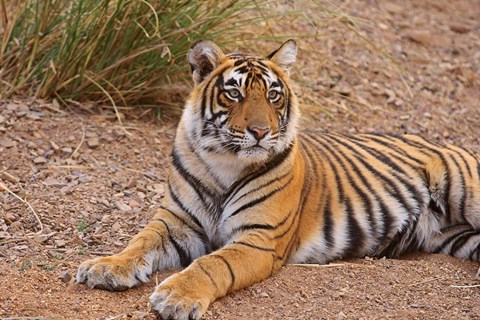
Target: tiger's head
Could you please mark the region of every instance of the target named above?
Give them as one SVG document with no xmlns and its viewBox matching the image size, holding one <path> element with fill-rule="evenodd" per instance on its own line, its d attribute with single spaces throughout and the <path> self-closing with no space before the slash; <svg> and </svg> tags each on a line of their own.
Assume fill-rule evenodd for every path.
<svg viewBox="0 0 480 320">
<path fill-rule="evenodd" d="M 194 44 L 188 54 L 188 60 L 191 65 L 194 89 L 186 105 L 184 120 L 190 140 L 194 143 L 196 149 L 219 154 L 232 154 L 245 164 L 262 163 L 289 147 L 295 138 L 298 115 L 298 104 L 289 82 L 288 71 L 296 60 L 297 48 L 294 40 L 289 40 L 265 58 L 242 53 L 224 54 L 218 46 L 209 41 L 200 41 Z"/>
</svg>

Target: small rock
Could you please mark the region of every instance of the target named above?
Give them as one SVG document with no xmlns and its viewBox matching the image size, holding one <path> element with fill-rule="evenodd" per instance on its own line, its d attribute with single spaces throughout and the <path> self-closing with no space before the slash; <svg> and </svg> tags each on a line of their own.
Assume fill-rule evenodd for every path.
<svg viewBox="0 0 480 320">
<path fill-rule="evenodd" d="M 6 148 L 11 148 L 16 146 L 17 144 L 17 142 L 13 140 L 6 138 L 2 138 L 4 139 L 0 139 L 0 146 L 2 146 Z"/>
<path fill-rule="evenodd" d="M 347 318 L 346 314 L 342 311 L 340 311 L 337 315 L 336 319 L 337 318 L 339 320 L 347 319 Z"/>
<path fill-rule="evenodd" d="M 127 190 L 128 189 L 134 188 L 137 184 L 137 180 L 134 178 L 130 178 L 126 186 Z"/>
<path fill-rule="evenodd" d="M 44 164 L 48 162 L 48 161 L 45 157 L 41 156 L 36 158 L 32 161 L 36 164 Z"/>
<path fill-rule="evenodd" d="M 431 35 L 429 31 L 425 30 L 409 30 L 406 35 L 408 39 L 421 44 L 427 44 L 429 43 L 431 39 Z"/>
<path fill-rule="evenodd" d="M 98 137 L 92 137 L 88 139 L 87 138 L 87 142 L 86 140 L 88 146 L 93 149 L 93 148 L 97 148 L 100 145 Z"/>
<path fill-rule="evenodd" d="M 101 198 L 99 201 L 99 202 L 107 207 L 111 206 L 110 205 L 110 203 L 105 198 Z"/>
<path fill-rule="evenodd" d="M 10 182 L 15 183 L 19 182 L 20 180 L 19 178 L 10 174 L 6 172 L 2 172 L 2 174 L 0 176 L 1 179 L 6 180 Z"/>
<path fill-rule="evenodd" d="M 8 222 L 11 223 L 17 220 L 17 217 L 10 212 L 8 212 L 5 216 Z"/>
<path fill-rule="evenodd" d="M 131 210 L 131 207 L 123 202 L 119 200 L 118 199 L 115 203 L 117 208 L 124 212 L 127 212 Z"/>
<path fill-rule="evenodd" d="M 261 292 L 259 295 L 260 298 L 268 298 L 269 296 L 269 294 L 265 292 Z"/>
<path fill-rule="evenodd" d="M 65 247 L 66 243 L 66 241 L 61 239 L 57 239 L 59 240 L 54 240 L 54 242 L 55 246 L 61 248 L 61 247 Z"/>
<path fill-rule="evenodd" d="M 118 221 L 114 223 L 111 228 L 112 232 L 116 233 L 121 227 L 120 223 Z"/>
<path fill-rule="evenodd" d="M 383 6 L 386 11 L 392 14 L 395 14 L 400 13 L 404 10 L 403 7 L 394 3 L 389 2 L 385 2 Z"/>
<path fill-rule="evenodd" d="M 423 114 L 425 118 L 431 119 L 432 118 L 432 114 L 428 112 L 426 112 Z"/>
<path fill-rule="evenodd" d="M 44 234 L 39 234 L 41 235 L 35 235 L 33 238 L 34 241 L 41 244 L 41 243 L 45 243 L 48 239 L 48 236 Z"/>
<path fill-rule="evenodd" d="M 404 102 L 402 100 L 398 99 L 397 98 L 394 102 L 394 105 L 399 108 L 403 106 Z"/>
<path fill-rule="evenodd" d="M 47 177 L 42 183 L 46 186 L 50 187 L 51 186 L 55 186 L 60 187 L 65 185 L 66 184 L 62 183 L 55 178 L 53 177 Z"/>
<path fill-rule="evenodd" d="M 0 239 L 7 239 L 11 237 L 9 233 L 4 231 L 0 231 Z"/>
<path fill-rule="evenodd" d="M 79 183 L 79 182 L 75 180 L 62 187 L 60 190 L 61 193 L 64 193 L 68 194 L 72 192 Z"/>
<path fill-rule="evenodd" d="M 470 32 L 472 29 L 471 27 L 465 24 L 457 22 L 451 22 L 449 26 L 450 30 L 451 30 L 454 32 L 462 34 Z"/>
<path fill-rule="evenodd" d="M 334 88 L 334 91 L 344 96 L 350 96 L 352 92 L 351 86 L 347 83 L 342 81 Z"/>
<path fill-rule="evenodd" d="M 0 115 L 0 124 L 4 123 L 5 121 L 6 123 L 6 118 L 4 116 Z"/>
<path fill-rule="evenodd" d="M 410 115 L 406 114 L 407 115 L 402 115 L 398 118 L 401 120 L 408 120 L 410 117 Z"/>
<path fill-rule="evenodd" d="M 59 275 L 58 279 L 59 278 L 62 282 L 67 283 L 72 279 L 72 276 L 67 272 L 63 272 Z"/>
<path fill-rule="evenodd" d="M 61 151 L 66 154 L 71 154 L 73 151 L 74 150 L 70 147 L 63 147 L 65 148 L 61 148 Z"/>
<path fill-rule="evenodd" d="M 128 206 L 130 206 L 132 208 L 136 208 L 141 207 L 141 205 L 137 200 L 133 199 L 131 199 L 128 204 Z"/>
<path fill-rule="evenodd" d="M 379 24 L 378 22 L 378 27 L 382 30 L 388 30 L 388 25 L 380 22 Z"/>
<path fill-rule="evenodd" d="M 50 140 L 50 144 L 55 151 L 58 151 L 60 148 L 55 142 Z"/>
</svg>

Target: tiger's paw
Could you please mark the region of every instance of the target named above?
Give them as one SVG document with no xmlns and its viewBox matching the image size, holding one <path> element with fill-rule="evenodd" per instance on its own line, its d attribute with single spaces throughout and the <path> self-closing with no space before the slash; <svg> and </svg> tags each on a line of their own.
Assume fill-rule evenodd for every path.
<svg viewBox="0 0 480 320">
<path fill-rule="evenodd" d="M 102 257 L 85 261 L 79 267 L 76 278 L 77 282 L 86 284 L 88 287 L 102 289 L 112 291 L 122 291 L 148 281 L 148 277 L 151 273 L 151 266 L 143 259 L 133 259 L 130 257 L 125 257 L 118 255 Z"/>
<path fill-rule="evenodd" d="M 150 301 L 152 305 L 152 309 L 163 319 L 177 319 L 179 320 L 200 319 L 207 309 L 211 300 L 205 292 L 204 288 L 198 285 L 188 277 L 182 273 L 178 273 L 171 276 L 158 285 L 154 292 L 150 297 Z"/>
</svg>

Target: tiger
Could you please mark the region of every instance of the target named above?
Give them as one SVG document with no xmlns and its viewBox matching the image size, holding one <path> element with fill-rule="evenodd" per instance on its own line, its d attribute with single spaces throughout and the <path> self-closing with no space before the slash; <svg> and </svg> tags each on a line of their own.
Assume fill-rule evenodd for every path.
<svg viewBox="0 0 480 320">
<path fill-rule="evenodd" d="M 225 54 L 214 42 L 203 40 L 193 44 L 187 55 L 191 68 L 194 87 L 183 110 L 172 149 L 168 184 L 162 204 L 149 223 L 132 239 L 124 250 L 115 255 L 87 260 L 79 266 L 75 280 L 92 288 L 120 291 L 145 283 L 155 271 L 167 269 L 181 269 L 158 284 L 149 299 L 154 312 L 163 319 L 199 319 L 216 299 L 270 277 L 286 263 L 307 263 L 326 264 L 333 260 L 368 256 L 394 258 L 411 251 L 448 254 L 463 259 L 480 260 L 480 159 L 474 152 L 449 144 L 443 144 L 410 134 L 401 135 L 370 133 L 353 135 L 299 130 L 300 109 L 289 75 L 297 56 L 297 43 L 290 39 L 266 57 L 242 53 Z"/>
</svg>

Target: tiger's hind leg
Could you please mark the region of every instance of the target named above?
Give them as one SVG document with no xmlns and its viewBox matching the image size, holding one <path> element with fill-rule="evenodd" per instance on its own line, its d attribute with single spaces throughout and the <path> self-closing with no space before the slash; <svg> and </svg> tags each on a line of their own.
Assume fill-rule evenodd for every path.
<svg viewBox="0 0 480 320">
<path fill-rule="evenodd" d="M 441 253 L 450 255 L 459 258 L 480 262 L 480 230 L 474 228 L 469 224 L 467 223 L 441 229 L 440 232 L 433 235 L 425 249 L 425 251 L 433 253 Z M 478 279 L 480 276 L 480 268 L 476 275 Z"/>
<path fill-rule="evenodd" d="M 426 215 L 434 219 L 437 224 L 426 236 L 421 249 L 427 252 L 447 254 L 459 258 L 480 262 L 480 171 L 471 168 L 480 168 L 476 158 L 463 152 L 461 157 L 455 160 L 454 154 L 450 154 L 442 159 L 437 158 L 426 166 L 425 171 L 430 194 L 430 203 Z M 461 155 L 458 151 L 455 155 Z"/>
</svg>

